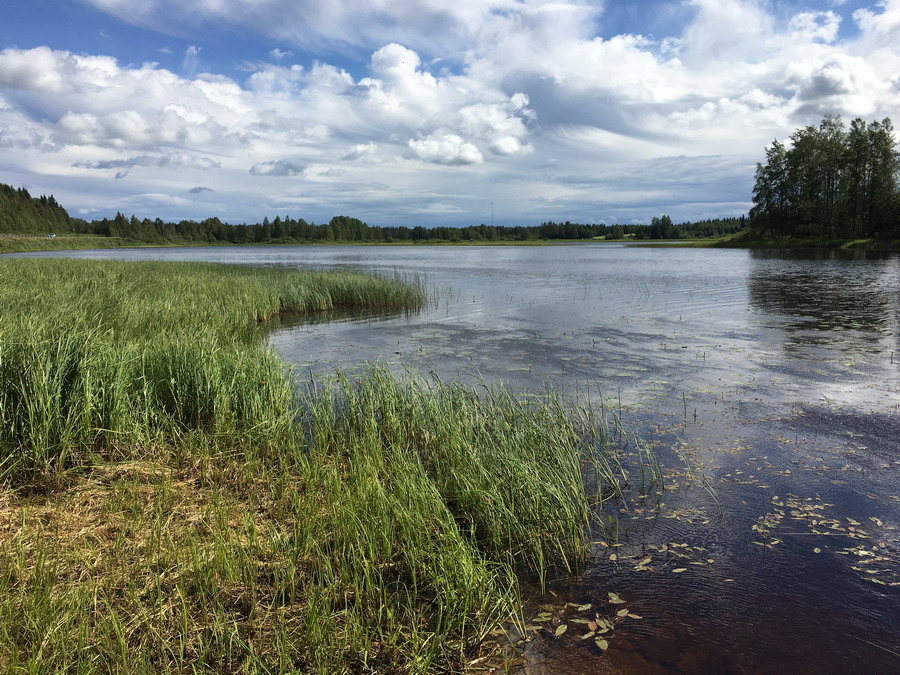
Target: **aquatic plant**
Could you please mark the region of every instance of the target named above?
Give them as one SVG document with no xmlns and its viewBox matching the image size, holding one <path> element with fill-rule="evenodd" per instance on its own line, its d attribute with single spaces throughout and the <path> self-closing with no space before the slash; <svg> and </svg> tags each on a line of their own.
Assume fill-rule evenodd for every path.
<svg viewBox="0 0 900 675">
<path fill-rule="evenodd" d="M 221 265 L 6 259 L 0 269 L 0 669 L 8 672 L 110 672 L 422 672 L 457 669 L 483 636 L 520 610 L 519 580 L 523 575 L 544 582 L 553 569 L 575 570 L 583 558 L 591 503 L 616 491 L 615 459 L 602 429 L 549 392 L 517 397 L 502 388 L 472 391 L 458 385 L 410 378 L 400 382 L 379 367 L 352 378 L 342 374 L 301 387 L 263 339 L 262 324 L 278 315 L 340 306 L 414 308 L 424 299 L 417 284 L 350 274 Z"/>
</svg>

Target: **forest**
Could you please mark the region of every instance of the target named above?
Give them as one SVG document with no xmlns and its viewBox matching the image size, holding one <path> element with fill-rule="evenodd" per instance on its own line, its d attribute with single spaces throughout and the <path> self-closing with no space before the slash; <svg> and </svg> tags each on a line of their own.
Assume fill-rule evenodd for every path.
<svg viewBox="0 0 900 675">
<path fill-rule="evenodd" d="M 117 212 L 116 217 L 90 221 L 70 217 L 52 196 L 32 197 L 26 189 L 0 184 L 0 233 L 36 234 L 63 233 L 89 234 L 120 238 L 139 243 L 164 244 L 195 243 L 224 243 L 243 244 L 266 243 L 349 242 L 390 243 L 421 242 L 464 242 L 617 239 L 675 239 L 714 238 L 740 231 L 746 224 L 746 218 L 729 218 L 674 224 L 669 216 L 654 217 L 649 224 L 611 225 L 548 221 L 536 226 L 504 226 L 482 225 L 461 227 L 372 227 L 358 218 L 340 215 L 323 224 L 316 224 L 288 216 L 263 219 L 262 223 L 231 225 L 215 217 L 200 221 L 184 220 L 174 223 L 156 219 L 129 217 Z"/>
<path fill-rule="evenodd" d="M 897 153 L 893 127 L 890 119 L 867 123 L 859 118 L 853 120 L 847 130 L 840 117 L 829 115 L 824 118 L 818 127 L 808 126 L 793 132 L 788 146 L 776 140 L 765 151 L 765 162 L 757 165 L 750 221 L 751 231 L 764 236 L 851 239 L 859 238 L 888 239 L 900 237 L 900 157 Z"/>
</svg>

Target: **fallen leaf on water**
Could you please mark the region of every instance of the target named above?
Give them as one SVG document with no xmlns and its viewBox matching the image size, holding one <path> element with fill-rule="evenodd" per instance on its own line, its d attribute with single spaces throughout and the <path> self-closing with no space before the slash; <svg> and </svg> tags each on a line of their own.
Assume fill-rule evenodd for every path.
<svg viewBox="0 0 900 675">
<path fill-rule="evenodd" d="M 576 611 L 581 612 L 587 611 L 591 609 L 592 608 L 592 604 L 588 603 L 589 604 L 583 604 L 578 606 Z"/>
<path fill-rule="evenodd" d="M 628 613 L 627 616 L 632 619 L 640 619 L 644 618 L 640 615 L 637 615 L 632 613 Z"/>
<path fill-rule="evenodd" d="M 602 650 L 607 650 L 609 645 L 608 644 L 607 640 L 606 640 L 602 638 L 598 638 L 595 640 L 595 644 Z"/>
<path fill-rule="evenodd" d="M 672 570 L 672 573 L 681 573 L 687 571 L 687 568 L 677 568 Z"/>
<path fill-rule="evenodd" d="M 618 558 L 617 554 L 613 553 L 614 554 L 610 554 L 609 559 L 611 561 L 616 561 Z"/>
<path fill-rule="evenodd" d="M 608 594 L 610 604 L 623 604 L 626 602 L 620 598 L 616 593 L 610 592 Z"/>
<path fill-rule="evenodd" d="M 558 637 L 562 635 L 566 632 L 568 628 L 568 624 L 561 624 L 556 628 L 555 632 L 555 636 Z"/>
<path fill-rule="evenodd" d="M 596 635 L 595 631 L 592 631 L 582 636 L 581 639 L 584 640 L 592 638 Z"/>
<path fill-rule="evenodd" d="M 622 609 L 617 611 L 617 616 L 622 617 L 627 615 L 628 614 L 628 610 L 624 608 Z"/>
<path fill-rule="evenodd" d="M 822 549 L 817 547 L 813 549 L 813 552 L 817 554 L 818 554 L 822 552 Z"/>
<path fill-rule="evenodd" d="M 596 621 L 590 620 L 587 625 L 590 631 L 596 631 L 598 627 L 598 623 Z"/>
</svg>

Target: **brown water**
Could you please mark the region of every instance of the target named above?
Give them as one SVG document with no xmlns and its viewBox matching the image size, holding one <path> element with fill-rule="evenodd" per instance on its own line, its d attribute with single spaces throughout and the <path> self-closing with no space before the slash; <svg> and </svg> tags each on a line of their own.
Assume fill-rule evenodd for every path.
<svg viewBox="0 0 900 675">
<path fill-rule="evenodd" d="M 636 489 L 624 506 L 617 535 L 596 531 L 593 556 L 583 577 L 555 582 L 554 593 L 538 600 L 556 605 L 553 618 L 524 645 L 523 670 L 532 673 L 900 673 L 900 361 L 900 257 L 893 255 L 842 257 L 838 255 L 587 245 L 577 246 L 393 248 L 323 247 L 148 249 L 68 253 L 79 257 L 202 260 L 327 268 L 337 267 L 420 276 L 435 296 L 427 309 L 410 316 L 327 316 L 329 320 L 283 325 L 270 337 L 275 348 L 303 370 L 356 369 L 378 359 L 399 372 L 408 370 L 471 382 L 504 381 L 517 388 L 552 386 L 622 410 L 626 423 L 657 448 L 669 470 L 666 493 L 641 503 Z M 622 607 L 641 619 L 619 618 L 603 652 L 585 635 L 593 615 L 612 616 Z M 553 635 L 558 620 L 570 627 L 560 638 Z M 591 610 L 559 609 L 567 600 Z M 620 605 L 607 602 L 612 591 L 627 602 Z M 686 457 L 693 473 L 689 476 L 678 455 Z"/>
</svg>

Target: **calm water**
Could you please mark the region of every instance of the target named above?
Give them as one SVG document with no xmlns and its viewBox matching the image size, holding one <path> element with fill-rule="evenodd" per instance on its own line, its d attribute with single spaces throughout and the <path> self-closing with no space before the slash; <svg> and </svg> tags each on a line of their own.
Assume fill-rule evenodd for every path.
<svg viewBox="0 0 900 675">
<path fill-rule="evenodd" d="M 420 276 L 434 297 L 428 308 L 411 316 L 332 316 L 275 329 L 270 342 L 290 361 L 308 370 L 357 369 L 377 359 L 399 372 L 406 370 L 473 382 L 502 380 L 517 388 L 551 385 L 622 409 L 625 421 L 660 450 L 670 469 L 661 505 L 630 500 L 614 547 L 598 546 L 583 578 L 560 581 L 545 601 L 587 603 L 609 616 L 621 606 L 605 603 L 612 590 L 639 619 L 623 619 L 610 635 L 607 653 L 579 637 L 588 630 L 575 622 L 560 639 L 543 630 L 529 643 L 526 670 L 532 673 L 900 673 L 900 351 L 900 257 L 891 255 L 854 259 L 791 253 L 649 248 L 583 244 L 578 246 L 393 248 L 317 247 L 143 249 L 65 253 L 76 257 L 215 261 L 324 268 L 337 267 Z M 683 469 L 672 448 L 688 459 L 693 474 Z M 704 476 L 722 508 L 699 483 Z"/>
</svg>

